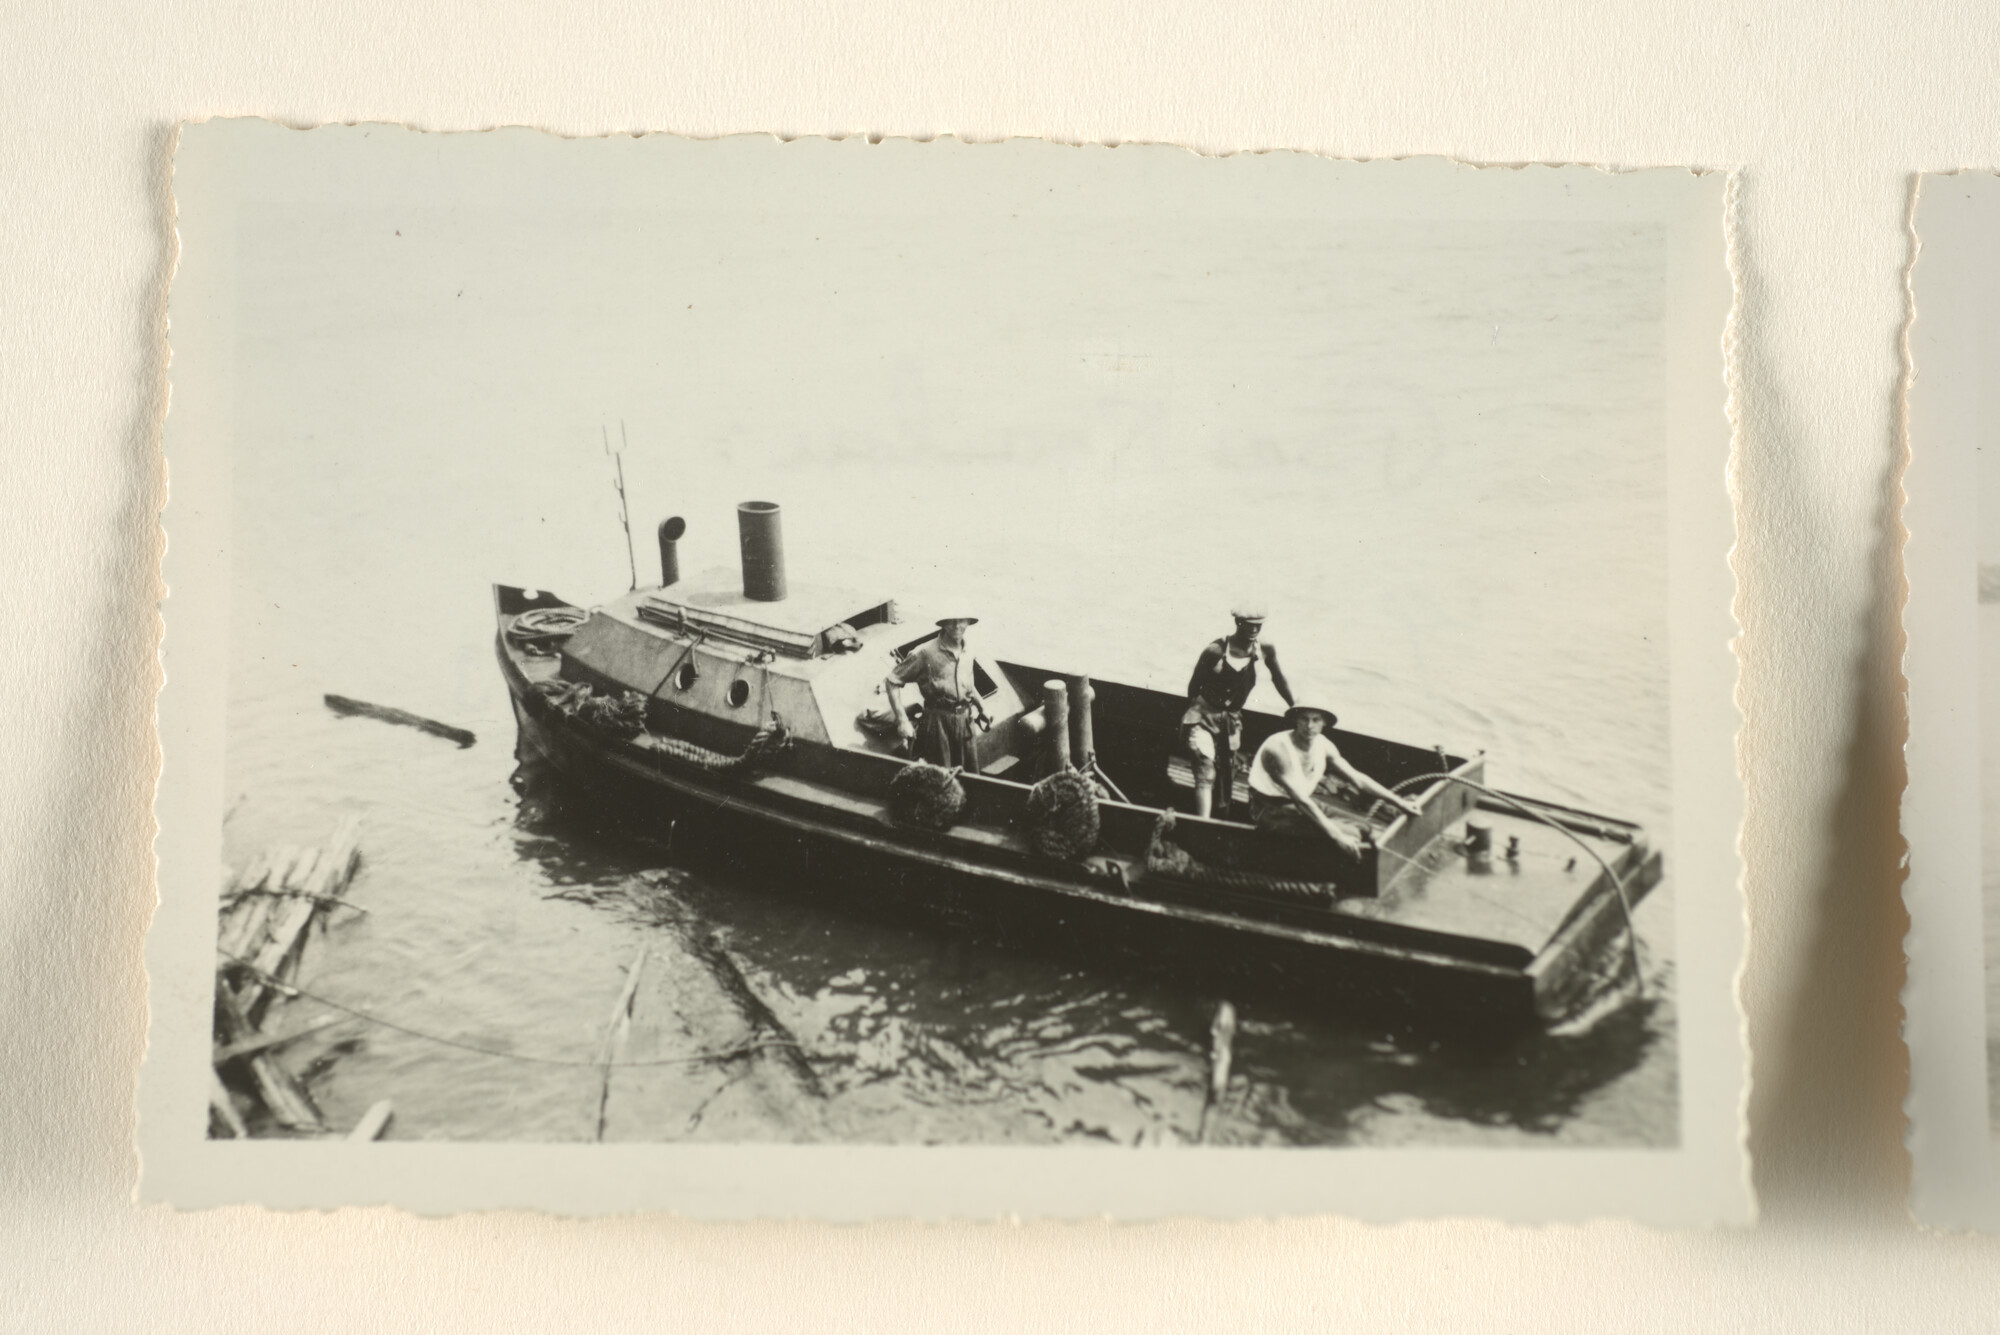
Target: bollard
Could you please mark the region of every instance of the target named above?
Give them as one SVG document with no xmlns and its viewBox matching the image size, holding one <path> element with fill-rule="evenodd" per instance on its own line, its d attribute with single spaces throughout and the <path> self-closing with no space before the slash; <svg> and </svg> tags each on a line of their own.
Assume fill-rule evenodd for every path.
<svg viewBox="0 0 2000 1335">
<path fill-rule="evenodd" d="M 1070 765 L 1070 744 L 1067 688 L 1062 680 L 1051 680 L 1044 683 L 1044 701 L 1048 747 L 1047 762 L 1049 774 L 1059 773 Z"/>
<path fill-rule="evenodd" d="M 1490 824 L 1468 820 L 1466 824 L 1466 839 L 1464 847 L 1469 870 L 1476 873 L 1492 871 L 1492 846 L 1493 830 Z"/>
<path fill-rule="evenodd" d="M 1075 731 L 1074 755 L 1079 769 L 1088 769 L 1095 759 L 1093 716 L 1094 690 L 1088 676 L 1079 676 L 1069 685 L 1069 708 Z"/>
</svg>

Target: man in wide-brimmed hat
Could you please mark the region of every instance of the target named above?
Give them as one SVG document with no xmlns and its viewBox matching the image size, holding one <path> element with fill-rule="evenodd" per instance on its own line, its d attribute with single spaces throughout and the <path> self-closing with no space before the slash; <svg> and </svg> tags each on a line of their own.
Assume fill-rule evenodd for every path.
<svg viewBox="0 0 2000 1335">
<path fill-rule="evenodd" d="M 1324 733 L 1338 721 L 1333 711 L 1318 703 L 1318 698 L 1309 693 L 1285 712 L 1291 728 L 1274 734 L 1263 743 L 1252 762 L 1249 779 L 1251 816 L 1259 828 L 1299 834 L 1318 829 L 1351 855 L 1360 855 L 1360 840 L 1322 807 L 1313 795 L 1330 767 L 1355 789 L 1378 796 L 1414 816 L 1421 808 L 1353 767 Z"/>
<path fill-rule="evenodd" d="M 1236 626 L 1230 635 L 1211 642 L 1201 652 L 1188 685 L 1188 704 L 1181 719 L 1182 745 L 1193 764 L 1195 815 L 1227 815 L 1233 783 L 1235 754 L 1240 748 L 1243 706 L 1257 682 L 1259 662 L 1269 669 L 1272 684 L 1288 705 L 1294 698 L 1273 645 L 1260 638 L 1266 617 L 1261 602 L 1240 601 L 1231 612 Z"/>
<path fill-rule="evenodd" d="M 978 621 L 972 616 L 951 616 L 938 619 L 939 635 L 908 654 L 885 679 L 884 690 L 898 736 L 911 744 L 916 758 L 947 767 L 969 767 L 968 756 L 972 732 L 980 707 L 974 676 L 974 661 L 966 642 L 966 629 Z M 925 704 L 921 729 L 909 719 L 900 699 L 900 687 L 915 683 Z"/>
</svg>

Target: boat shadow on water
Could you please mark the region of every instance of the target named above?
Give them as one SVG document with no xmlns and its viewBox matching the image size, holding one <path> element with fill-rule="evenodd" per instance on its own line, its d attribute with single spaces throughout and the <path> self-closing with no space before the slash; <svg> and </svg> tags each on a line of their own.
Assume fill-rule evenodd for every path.
<svg viewBox="0 0 2000 1335">
<path fill-rule="evenodd" d="M 670 1089 L 628 1087 L 608 1138 L 679 1139 L 683 1134 L 807 1140 L 1295 1144 L 1672 1143 L 1677 1137 L 1672 1006 L 1664 977 L 1649 977 L 1642 996 L 1624 955 L 1611 955 L 1596 1005 L 1557 1028 L 1504 1024 L 1342 995 L 1334 1006 L 1297 976 L 1279 977 L 1243 961 L 1205 957 L 1132 928 L 1018 916 L 968 893 L 917 891 L 823 859 L 783 841 L 708 840 L 698 813 L 661 827 L 584 798 L 531 757 L 516 770 L 516 848 L 550 894 L 664 936 L 710 980 L 703 1000 L 660 1003 L 728 1011 L 729 1043 L 781 1053 L 750 1073 L 755 1107 L 724 1116 L 716 1104 L 634 1115 L 641 1099 L 653 1110 L 674 1103 Z M 1218 1057 L 1211 1024 L 1224 1000 L 1241 1016 L 1215 1117 L 1202 1110 Z M 682 1029 L 715 1028 L 698 1015 L 680 1017 Z"/>
</svg>

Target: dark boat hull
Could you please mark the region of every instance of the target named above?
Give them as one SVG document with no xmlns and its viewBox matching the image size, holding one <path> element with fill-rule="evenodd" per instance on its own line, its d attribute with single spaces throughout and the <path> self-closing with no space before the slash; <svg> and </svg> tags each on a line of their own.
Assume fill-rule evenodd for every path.
<svg viewBox="0 0 2000 1335">
<path fill-rule="evenodd" d="M 676 861 L 696 861 L 751 875 L 790 893 L 838 897 L 863 913 L 910 913 L 1028 950 L 1174 978 L 1221 995 L 1248 995 L 1393 1022 L 1482 1029 L 1527 1027 L 1577 1005 L 1586 970 L 1568 970 L 1557 980 L 1540 971 L 1337 930 L 1312 930 L 1148 898 L 1083 872 L 983 862 L 782 800 L 739 781 L 634 757 L 578 728 L 534 692 L 502 643 L 498 648 L 518 723 L 520 756 L 549 766 L 568 792 L 626 829 L 669 846 Z M 1621 925 L 1598 911 L 1583 926 L 1594 939 Z M 1602 963 L 1602 940 L 1586 943 Z"/>
</svg>

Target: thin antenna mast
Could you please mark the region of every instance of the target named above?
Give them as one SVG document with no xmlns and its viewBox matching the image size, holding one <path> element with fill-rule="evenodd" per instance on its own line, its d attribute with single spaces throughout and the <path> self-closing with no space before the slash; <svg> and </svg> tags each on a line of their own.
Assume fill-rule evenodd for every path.
<svg viewBox="0 0 2000 1335">
<path fill-rule="evenodd" d="M 625 488 L 622 471 L 622 450 L 628 442 L 624 423 L 621 418 L 621 450 L 613 451 L 609 448 L 607 427 L 601 427 L 605 452 L 613 457 L 616 465 L 616 488 L 620 502 L 621 521 L 624 531 L 628 554 L 628 566 L 631 578 L 630 589 L 637 590 L 636 559 L 631 537 Z"/>
</svg>

